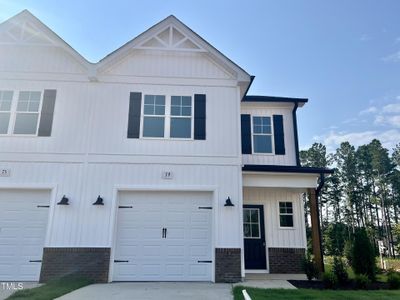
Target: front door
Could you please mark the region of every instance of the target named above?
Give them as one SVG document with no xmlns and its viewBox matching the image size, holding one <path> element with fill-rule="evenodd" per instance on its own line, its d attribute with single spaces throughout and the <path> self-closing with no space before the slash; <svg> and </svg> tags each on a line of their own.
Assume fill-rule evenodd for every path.
<svg viewBox="0 0 400 300">
<path fill-rule="evenodd" d="M 244 247 L 245 265 L 245 269 L 250 270 L 266 270 L 266 252 L 265 239 L 264 218 L 263 205 L 243 205 L 243 217 L 244 239 Z"/>
</svg>

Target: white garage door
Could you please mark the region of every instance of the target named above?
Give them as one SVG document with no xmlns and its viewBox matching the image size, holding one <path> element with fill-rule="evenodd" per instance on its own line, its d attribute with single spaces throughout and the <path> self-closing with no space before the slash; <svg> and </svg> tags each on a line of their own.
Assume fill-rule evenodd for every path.
<svg viewBox="0 0 400 300">
<path fill-rule="evenodd" d="M 50 192 L 45 191 L 23 190 L 8 190 L 0 189 L 0 281 L 10 280 L 19 281 L 37 281 L 39 277 L 44 243 L 47 225 L 49 211 L 49 207 L 37 207 L 40 206 L 49 206 Z"/>
<path fill-rule="evenodd" d="M 211 281 L 212 271 L 212 257 L 211 232 L 212 212 L 211 208 L 211 193 L 166 192 L 124 192 L 119 194 L 119 204 L 117 220 L 117 230 L 113 277 L 113 281 Z"/>
</svg>

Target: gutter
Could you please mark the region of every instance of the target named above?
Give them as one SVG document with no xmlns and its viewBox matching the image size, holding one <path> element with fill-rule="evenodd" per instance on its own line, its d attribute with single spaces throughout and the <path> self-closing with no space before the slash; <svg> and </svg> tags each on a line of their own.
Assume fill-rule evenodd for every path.
<svg viewBox="0 0 400 300">
<path fill-rule="evenodd" d="M 322 261 L 323 259 L 323 253 L 322 237 L 320 219 L 319 200 L 319 195 L 325 183 L 325 177 L 324 173 L 321 173 L 320 176 L 320 181 L 316 189 L 316 205 L 317 213 L 318 219 L 317 217 L 318 223 L 318 232 L 320 244 L 321 255 Z M 325 271 L 324 268 L 324 264 L 322 264 L 323 271 Z"/>
<path fill-rule="evenodd" d="M 297 117 L 296 113 L 298 106 L 298 101 L 296 101 L 293 108 L 292 113 L 293 124 L 294 134 L 295 151 L 296 155 L 296 165 L 299 166 L 300 166 L 299 148 L 298 137 L 297 121 Z"/>
<path fill-rule="evenodd" d="M 320 181 L 316 189 L 316 194 L 318 198 L 319 194 L 325 183 L 325 177 L 324 173 L 321 173 L 320 176 Z"/>
<path fill-rule="evenodd" d="M 243 95 L 242 99 L 241 100 L 242 103 L 247 94 L 255 78 L 255 76 L 253 75 L 250 76 L 250 81 L 248 86 L 244 94 Z"/>
</svg>

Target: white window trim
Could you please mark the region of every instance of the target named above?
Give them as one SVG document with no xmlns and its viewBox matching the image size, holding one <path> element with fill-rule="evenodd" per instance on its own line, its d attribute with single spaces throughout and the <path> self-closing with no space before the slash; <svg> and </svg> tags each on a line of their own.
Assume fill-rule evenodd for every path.
<svg viewBox="0 0 400 300">
<path fill-rule="evenodd" d="M 259 236 L 257 237 L 245 237 L 243 231 L 243 235 L 245 239 L 262 239 L 261 230 L 261 225 L 260 214 L 260 210 L 259 208 L 255 208 L 245 207 L 247 208 L 243 208 L 243 210 L 257 210 L 258 216 L 258 228 Z M 250 228 L 252 224 L 256 224 L 252 222 L 248 223 L 247 221 L 246 223 L 250 224 Z M 243 226 L 244 228 L 244 223 L 246 222 L 243 222 Z"/>
<path fill-rule="evenodd" d="M 9 112 L 10 113 L 10 117 L 7 134 L 0 134 L 0 137 L 30 137 L 30 138 L 34 137 L 38 137 L 38 131 L 40 123 L 44 92 L 43 90 L 34 90 L 24 89 L 22 90 L 11 90 L 13 91 L 13 95 L 11 104 L 11 108 Z M 36 130 L 34 134 L 15 134 L 14 131 L 16 119 L 17 114 L 30 114 L 28 113 L 33 113 L 38 114 L 38 120 L 36 126 Z M 19 97 L 19 95 L 21 91 L 34 92 L 40 92 L 41 96 L 40 97 L 40 101 L 39 105 L 38 112 L 18 112 L 17 109 Z"/>
<path fill-rule="evenodd" d="M 273 119 L 272 115 L 251 115 L 251 131 L 252 151 L 252 155 L 267 156 L 273 156 L 275 155 L 274 134 Z M 271 119 L 271 142 L 272 152 L 270 153 L 255 152 L 254 149 L 254 135 L 253 118 L 255 117 L 270 117 Z M 268 134 L 255 134 L 258 135 L 270 135 Z"/>
<path fill-rule="evenodd" d="M 284 230 L 294 230 L 296 229 L 295 222 L 295 208 L 294 201 L 288 200 L 281 200 L 283 201 L 278 201 L 277 209 L 278 211 L 278 221 L 279 229 Z M 288 202 L 292 203 L 292 214 L 286 213 L 281 214 L 284 215 L 291 215 L 293 220 L 293 226 L 290 227 L 286 226 L 281 226 L 280 221 L 280 214 L 281 216 L 280 209 L 280 203 L 285 203 L 283 202 Z"/>
<path fill-rule="evenodd" d="M 183 141 L 194 141 L 194 95 L 189 95 L 183 94 L 177 95 L 177 93 L 169 94 L 157 94 L 160 96 L 165 96 L 165 115 L 146 115 L 146 117 L 164 117 L 164 137 L 149 137 L 143 136 L 144 118 L 145 117 L 144 112 L 144 99 L 145 95 L 157 95 L 149 93 L 142 93 L 141 102 L 140 128 L 140 139 L 147 140 L 160 140 Z M 174 138 L 170 137 L 171 117 L 175 118 L 176 117 L 189 118 L 188 116 L 171 116 L 171 96 L 186 96 L 191 97 L 191 117 L 190 115 L 191 121 L 191 138 Z"/>
</svg>

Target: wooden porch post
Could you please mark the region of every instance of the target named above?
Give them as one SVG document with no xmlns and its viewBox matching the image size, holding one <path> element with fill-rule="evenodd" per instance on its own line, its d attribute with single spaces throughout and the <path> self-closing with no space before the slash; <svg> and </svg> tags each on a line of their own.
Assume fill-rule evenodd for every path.
<svg viewBox="0 0 400 300">
<path fill-rule="evenodd" d="M 311 219 L 312 233 L 311 231 L 312 239 L 312 245 L 313 253 L 316 265 L 319 271 L 319 272 L 323 273 L 324 271 L 322 244 L 320 228 L 319 214 L 318 201 L 317 197 L 318 197 L 316 190 L 312 188 L 308 189 L 310 199 L 310 211 Z"/>
</svg>

